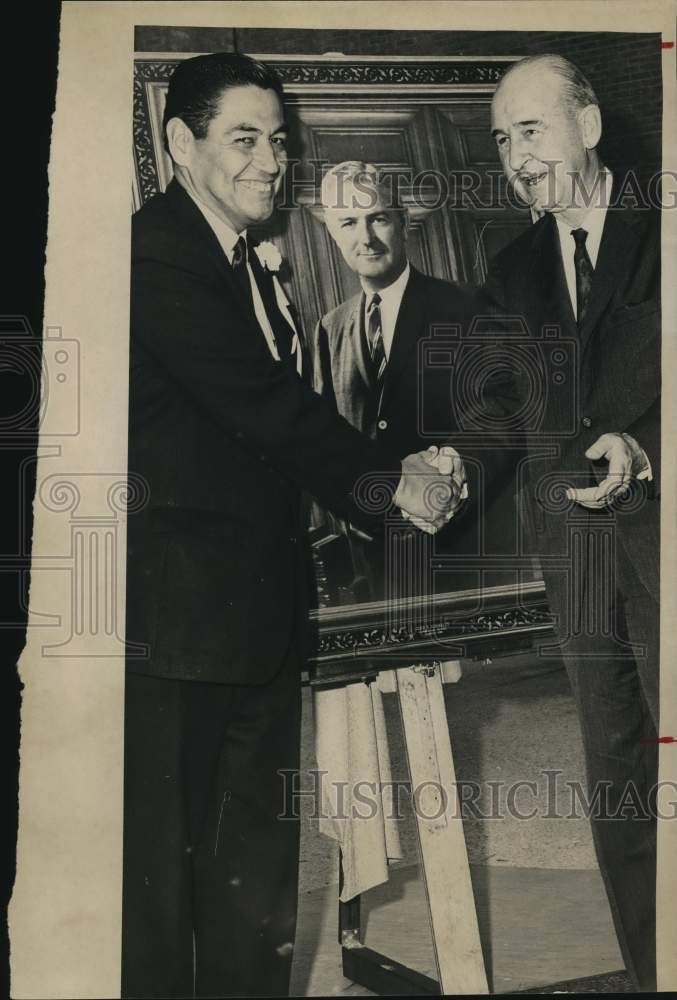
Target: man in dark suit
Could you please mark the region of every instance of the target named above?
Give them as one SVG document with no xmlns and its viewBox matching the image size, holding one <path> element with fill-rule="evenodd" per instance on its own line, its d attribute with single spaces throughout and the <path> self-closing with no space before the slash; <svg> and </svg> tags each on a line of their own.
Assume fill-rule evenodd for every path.
<svg viewBox="0 0 677 1000">
<path fill-rule="evenodd" d="M 326 226 L 348 266 L 360 279 L 361 291 L 319 319 L 310 344 L 315 388 L 355 427 L 404 456 L 429 444 L 432 427 L 438 436 L 457 438 L 461 427 L 450 389 L 451 367 L 427 363 L 437 329 L 454 327 L 466 334 L 475 310 L 475 301 L 460 285 L 421 273 L 409 263 L 407 250 L 408 216 L 394 184 L 374 166 L 360 161 L 346 161 L 331 168 L 323 178 L 321 196 Z M 492 451 L 487 448 L 488 434 L 482 448 L 472 455 L 464 446 L 465 500 L 454 519 L 435 539 L 435 552 L 466 560 L 463 570 L 451 560 L 443 581 L 432 586 L 453 589 L 480 586 L 481 555 L 506 547 L 514 522 L 512 496 L 506 496 L 514 479 L 514 464 L 499 452 L 496 440 Z M 363 533 L 346 525 L 358 577 L 370 580 L 371 597 L 383 596 L 386 553 L 381 539 L 366 545 Z M 424 538 L 408 537 L 407 544 L 416 546 L 427 564 L 432 557 L 432 547 Z M 408 596 L 397 590 L 397 581 L 391 577 L 389 596 Z M 495 501 L 502 496 L 507 501 L 499 513 Z M 407 573 L 403 586 L 414 585 Z"/>
<path fill-rule="evenodd" d="M 338 513 L 375 530 L 380 518 L 370 510 L 365 482 L 377 480 L 397 505 L 435 530 L 457 498 L 450 475 L 441 476 L 421 454 L 404 459 L 356 432 L 298 377 L 300 338 L 269 257 L 250 246 L 245 230 L 270 217 L 286 164 L 282 87 L 277 77 L 263 65 L 238 54 L 214 54 L 184 61 L 170 80 L 163 125 L 175 176 L 166 193 L 153 198 L 133 219 L 131 318 L 129 470 L 144 479 L 149 501 L 128 525 L 127 639 L 130 644 L 126 690 L 122 992 L 127 998 L 287 994 L 295 931 L 299 826 L 282 772 L 298 768 L 300 721 L 300 676 L 308 602 L 300 496 L 302 488 Z M 426 491 L 432 484 L 448 491 L 446 506 L 430 511 Z"/>
<path fill-rule="evenodd" d="M 660 230 L 657 215 L 615 202 L 613 177 L 600 160 L 601 113 L 590 83 L 575 66 L 558 56 L 543 55 L 518 62 L 503 78 L 492 101 L 492 127 L 505 172 L 519 194 L 541 218 L 497 256 L 486 287 L 499 314 L 523 317 L 539 357 L 538 375 L 532 378 L 539 415 L 537 426 L 527 427 L 529 456 L 521 476 L 529 529 L 525 544 L 540 556 L 551 609 L 557 620 L 559 643 L 579 710 L 591 801 L 601 794 L 602 805 L 593 810 L 592 827 L 599 862 L 625 963 L 638 988 L 655 991 L 655 817 L 650 792 L 657 778 L 655 737 L 658 720 L 660 387 Z M 637 807 L 619 814 L 628 795 Z"/>
</svg>

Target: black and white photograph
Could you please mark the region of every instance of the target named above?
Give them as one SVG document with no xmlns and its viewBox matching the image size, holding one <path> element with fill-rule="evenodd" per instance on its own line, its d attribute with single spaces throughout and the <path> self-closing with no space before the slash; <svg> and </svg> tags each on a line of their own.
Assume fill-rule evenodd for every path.
<svg viewBox="0 0 677 1000">
<path fill-rule="evenodd" d="M 675 8 L 671 3 L 448 3 L 62 3 L 49 176 L 43 329 L 5 320 L 4 378 L 22 369 L 36 382 L 34 422 L 13 420 L 6 435 L 24 510 L 4 562 L 25 588 L 25 644 L 13 640 L 12 691 L 20 712 L 16 870 L 8 912 L 10 994 L 13 998 L 379 996 L 661 992 L 674 988 L 676 752 L 673 403 L 661 384 L 673 377 L 677 182 Z"/>
</svg>

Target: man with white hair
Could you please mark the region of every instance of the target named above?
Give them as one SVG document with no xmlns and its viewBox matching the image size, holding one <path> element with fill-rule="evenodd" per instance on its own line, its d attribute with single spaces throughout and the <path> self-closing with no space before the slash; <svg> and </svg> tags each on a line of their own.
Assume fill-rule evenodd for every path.
<svg viewBox="0 0 677 1000">
<path fill-rule="evenodd" d="M 394 181 L 371 164 L 347 160 L 332 167 L 323 178 L 321 198 L 326 226 L 349 268 L 358 276 L 362 290 L 320 319 L 309 344 L 313 365 L 314 386 L 353 426 L 403 455 L 431 444 L 424 428 L 437 428 L 445 440 L 460 432 L 450 394 L 449 367 L 422 366 L 422 346 L 436 328 L 457 326 L 466 331 L 474 312 L 473 299 L 459 285 L 422 273 L 410 264 L 407 251 L 408 217 Z M 480 557 L 479 506 L 487 507 L 484 470 L 488 466 L 493 472 L 489 494 L 494 500 L 513 477 L 505 458 L 485 450 L 475 457 L 466 453 L 461 474 L 466 479 L 467 500 L 438 538 L 436 550 L 451 548 L 456 555 Z M 382 596 L 384 544 L 365 546 L 350 528 L 351 549 L 359 571 L 370 581 L 373 596 Z M 450 571 L 446 581 L 450 587 L 478 585 L 477 572 L 466 569 Z M 509 518 L 498 519 L 513 522 L 512 509 Z"/>
<path fill-rule="evenodd" d="M 492 101 L 492 130 L 506 175 L 519 195 L 541 218 L 500 253 L 491 268 L 487 289 L 498 313 L 523 316 L 532 335 L 543 347 L 542 420 L 530 439 L 523 486 L 529 523 L 528 550 L 540 556 L 550 607 L 556 618 L 560 647 L 578 708 L 584 744 L 595 847 L 625 963 L 638 989 L 655 990 L 655 816 L 650 793 L 657 779 L 655 739 L 658 722 L 660 389 L 660 221 L 658 213 L 624 206 L 598 149 L 602 128 L 600 107 L 590 83 L 575 66 L 558 55 L 542 55 L 518 61 L 503 77 Z M 561 343 L 546 339 L 559 333 Z"/>
<path fill-rule="evenodd" d="M 323 179 L 321 195 L 326 226 L 348 266 L 359 278 L 362 291 L 323 317 L 315 330 L 313 357 L 316 389 L 333 396 L 341 413 L 373 438 L 401 441 L 403 435 L 418 442 L 416 348 L 422 336 L 430 336 L 432 323 L 468 323 L 472 311 L 469 297 L 455 284 L 422 274 L 409 263 L 407 252 L 408 215 L 399 202 L 397 190 L 370 164 L 348 160 L 331 168 Z M 409 377 L 405 387 L 413 392 L 403 393 L 402 379 Z M 448 409 L 449 394 L 446 390 L 443 400 Z M 398 405 L 395 411 L 391 403 L 396 394 Z"/>
</svg>

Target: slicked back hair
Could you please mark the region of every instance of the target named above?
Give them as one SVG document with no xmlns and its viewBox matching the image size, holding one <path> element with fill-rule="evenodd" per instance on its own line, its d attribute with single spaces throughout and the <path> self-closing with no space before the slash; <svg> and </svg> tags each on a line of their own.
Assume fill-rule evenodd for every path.
<svg viewBox="0 0 677 1000">
<path fill-rule="evenodd" d="M 572 114 L 590 105 L 600 105 L 591 83 L 577 66 L 562 56 L 554 53 L 546 53 L 527 57 L 513 64 L 502 77 L 499 86 L 514 73 L 522 68 L 541 65 L 551 69 L 560 79 L 562 84 L 562 96 L 564 104 Z"/>
<path fill-rule="evenodd" d="M 169 152 L 166 130 L 167 124 L 174 117 L 180 118 L 190 129 L 196 139 L 206 138 L 210 122 L 218 113 L 220 100 L 227 90 L 235 87 L 251 85 L 274 91 L 283 102 L 283 86 L 275 71 L 264 64 L 245 55 L 225 52 L 197 56 L 183 61 L 178 65 L 170 79 L 163 118 L 163 138 L 165 149 Z"/>
</svg>

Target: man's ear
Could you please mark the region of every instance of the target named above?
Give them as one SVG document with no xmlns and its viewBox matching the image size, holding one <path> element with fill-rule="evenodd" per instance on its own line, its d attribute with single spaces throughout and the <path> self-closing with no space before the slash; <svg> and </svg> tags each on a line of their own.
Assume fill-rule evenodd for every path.
<svg viewBox="0 0 677 1000">
<path fill-rule="evenodd" d="M 174 117 L 167 122 L 166 129 L 167 140 L 170 153 L 173 161 L 180 166 L 186 166 L 191 153 L 192 145 L 195 140 L 192 132 L 182 119 Z"/>
<path fill-rule="evenodd" d="M 594 149 L 599 143 L 602 133 L 602 126 L 601 115 L 599 107 L 593 103 L 584 108 L 579 112 L 578 119 L 584 144 L 587 149 Z"/>
</svg>

